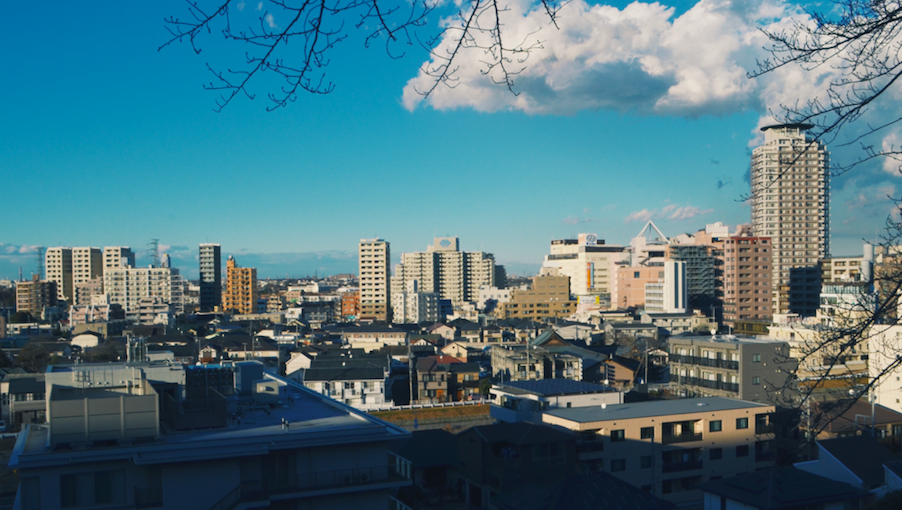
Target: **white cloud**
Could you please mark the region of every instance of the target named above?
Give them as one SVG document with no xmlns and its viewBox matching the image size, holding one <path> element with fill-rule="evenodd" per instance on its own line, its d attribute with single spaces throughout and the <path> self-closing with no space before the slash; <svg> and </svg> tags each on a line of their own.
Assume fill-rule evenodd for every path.
<svg viewBox="0 0 902 510">
<path fill-rule="evenodd" d="M 676 18 L 674 8 L 655 3 L 634 2 L 621 9 L 604 5 L 590 5 L 584 0 L 572 0 L 560 10 L 557 29 L 550 24 L 542 6 L 530 0 L 505 0 L 508 10 L 502 13 L 505 40 L 529 46 L 540 41 L 541 48 L 535 49 L 520 66 L 516 55 L 511 56 L 513 71 L 524 70 L 514 77 L 516 96 L 495 83 L 500 78 L 497 67 L 484 76 L 486 53 L 482 48 L 467 48 L 456 61 L 455 87 L 438 86 L 426 100 L 417 92 L 430 89 L 434 79 L 422 71 L 404 87 L 402 101 L 410 111 L 424 104 L 439 110 L 469 108 L 483 112 L 510 110 L 534 114 L 573 114 L 581 110 L 606 109 L 650 115 L 682 116 L 727 115 L 751 109 L 762 113 L 758 126 L 775 122 L 766 112 L 782 112 L 781 107 L 823 95 L 825 84 L 839 72 L 835 66 L 821 66 L 806 70 L 792 65 L 752 80 L 746 73 L 757 68 L 757 61 L 767 58 L 769 42 L 762 28 L 772 31 L 791 28 L 795 21 L 811 23 L 810 15 L 784 0 L 702 0 Z M 864 132 L 868 124 L 877 126 L 902 116 L 902 87 L 893 88 L 857 122 L 845 128 L 850 140 Z M 434 52 L 442 56 L 452 50 L 454 30 L 449 30 Z M 885 144 L 902 140 L 902 127 L 894 126 L 881 135 Z M 477 34 L 476 46 L 487 46 L 482 34 Z M 757 128 L 751 146 L 762 142 Z M 850 158 L 858 158 L 858 151 L 846 150 Z M 434 60 L 423 64 L 427 68 L 438 63 Z M 454 26 L 455 21 L 447 19 L 444 24 Z M 494 20 L 482 19 L 483 27 Z"/>
<path fill-rule="evenodd" d="M 884 137 L 882 141 L 882 151 L 902 151 L 902 135 L 898 132 L 891 132 Z M 883 159 L 883 170 L 893 175 L 898 176 L 902 173 L 902 156 L 898 156 L 887 157 Z"/>
<path fill-rule="evenodd" d="M 263 2 L 259 2 L 255 10 L 258 11 L 262 11 L 263 9 Z"/>
<path fill-rule="evenodd" d="M 273 15 L 269 13 L 265 15 L 265 20 L 270 28 L 277 28 L 277 24 L 275 23 Z"/>
<path fill-rule="evenodd" d="M 702 215 L 714 212 L 713 208 L 703 210 L 697 207 L 689 205 L 681 206 L 677 204 L 668 204 L 659 210 L 655 209 L 651 210 L 645 209 L 631 213 L 625 219 L 625 223 L 636 222 L 646 222 L 656 219 L 664 219 L 672 221 L 677 221 L 689 219 Z"/>
<path fill-rule="evenodd" d="M 239 11 L 243 11 L 246 5 L 243 1 L 241 2 L 239 2 L 236 6 Z"/>
</svg>

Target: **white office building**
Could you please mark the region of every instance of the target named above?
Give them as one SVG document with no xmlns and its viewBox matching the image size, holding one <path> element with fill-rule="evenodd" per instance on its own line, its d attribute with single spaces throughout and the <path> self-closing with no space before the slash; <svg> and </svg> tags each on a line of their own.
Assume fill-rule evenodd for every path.
<svg viewBox="0 0 902 510">
<path fill-rule="evenodd" d="M 554 274 L 555 269 L 558 276 L 568 276 L 570 280 L 570 293 L 574 296 L 582 298 L 593 296 L 610 298 L 616 283 L 616 272 L 617 264 L 629 260 L 629 254 L 623 247 L 615 245 L 605 245 L 603 240 L 598 240 L 596 234 L 580 234 L 577 239 L 551 240 L 550 254 L 545 256 L 542 267 L 542 274 Z"/>
</svg>

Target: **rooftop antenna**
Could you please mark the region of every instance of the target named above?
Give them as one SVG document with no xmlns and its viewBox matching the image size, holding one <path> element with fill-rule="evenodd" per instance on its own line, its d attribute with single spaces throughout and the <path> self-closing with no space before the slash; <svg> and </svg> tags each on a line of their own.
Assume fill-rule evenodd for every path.
<svg viewBox="0 0 902 510">
<path fill-rule="evenodd" d="M 148 253 L 152 259 L 153 267 L 160 267 L 159 239 L 152 239 L 148 244 Z"/>
</svg>

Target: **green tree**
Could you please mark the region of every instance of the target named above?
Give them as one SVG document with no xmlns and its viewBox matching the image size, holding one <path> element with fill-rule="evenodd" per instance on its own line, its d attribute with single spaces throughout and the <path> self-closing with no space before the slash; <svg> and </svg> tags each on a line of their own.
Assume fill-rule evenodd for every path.
<svg viewBox="0 0 902 510">
<path fill-rule="evenodd" d="M 484 397 L 488 397 L 488 396 L 493 385 L 491 380 L 488 378 L 484 378 L 479 380 L 479 393 Z"/>
</svg>

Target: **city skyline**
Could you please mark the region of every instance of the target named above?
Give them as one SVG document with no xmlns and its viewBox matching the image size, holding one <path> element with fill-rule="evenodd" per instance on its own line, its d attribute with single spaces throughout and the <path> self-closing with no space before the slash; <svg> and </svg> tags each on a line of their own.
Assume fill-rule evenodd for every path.
<svg viewBox="0 0 902 510">
<path fill-rule="evenodd" d="M 203 62 L 223 54 L 213 43 L 200 58 L 181 45 L 157 52 L 166 35 L 161 19 L 179 13 L 179 5 L 133 6 L 110 2 L 89 9 L 61 4 L 42 17 L 40 32 L 19 21 L 30 19 L 28 5 L 3 4 L 0 11 L 0 149 L 7 219 L 0 235 L 0 278 L 17 278 L 20 265 L 26 279 L 35 267 L 31 246 L 131 246 L 143 266 L 149 262 L 143 248 L 156 237 L 187 277 L 196 278 L 198 243 L 217 243 L 265 277 L 356 271 L 356 241 L 376 236 L 391 242 L 395 254 L 424 250 L 433 236 L 458 236 L 465 251 L 488 251 L 513 274 L 537 272 L 550 241 L 592 231 L 611 244 L 627 244 L 650 218 L 668 235 L 692 232 L 718 220 L 733 227 L 751 220 L 747 201 L 749 153 L 760 140 L 758 128 L 783 97 L 772 93 L 777 85 L 800 91 L 801 85 L 777 78 L 759 82 L 737 79 L 740 91 L 721 98 L 704 91 L 679 106 L 674 98 L 690 68 L 661 71 L 674 79 L 665 95 L 623 96 L 647 77 L 626 64 L 661 57 L 648 48 L 625 49 L 609 67 L 575 71 L 583 80 L 616 69 L 631 80 L 606 81 L 607 90 L 582 89 L 593 100 L 574 107 L 574 95 L 559 94 L 544 104 L 530 83 L 551 76 L 541 58 L 523 74 L 524 95 L 508 97 L 501 89 L 479 95 L 488 84 L 467 80 L 463 91 L 444 90 L 426 102 L 410 101 L 409 88 L 426 56 L 415 52 L 397 61 L 352 40 L 338 48 L 336 63 L 328 68 L 338 88 L 326 97 L 302 95 L 288 108 L 267 114 L 263 88 L 255 101 L 238 100 L 220 114 L 211 112 L 216 96 L 200 87 L 210 79 Z M 618 4 L 604 9 L 578 2 L 562 9 L 562 33 L 549 38 L 547 51 L 555 54 L 557 37 L 574 36 L 576 12 L 608 16 L 611 34 L 620 35 L 630 20 L 655 19 L 649 29 L 662 38 L 692 20 L 709 19 L 717 29 L 696 48 L 712 61 L 701 73 L 734 73 L 758 56 L 742 38 L 758 26 L 797 11 L 797 5 L 755 1 L 738 14 L 727 3 L 684 2 L 670 10 L 653 4 Z M 833 181 L 831 253 L 841 255 L 859 253 L 861 242 L 880 234 L 900 178 L 875 161 Z M 853 161 L 859 148 L 828 144 L 832 161 Z M 894 116 L 900 107 L 887 99 L 881 109 Z M 533 109 L 517 106 L 518 96 L 531 98 Z M 590 40 L 598 54 L 617 51 Z M 474 102 L 471 97 L 490 97 L 491 104 Z M 704 43 L 735 41 L 737 47 Z"/>
</svg>

